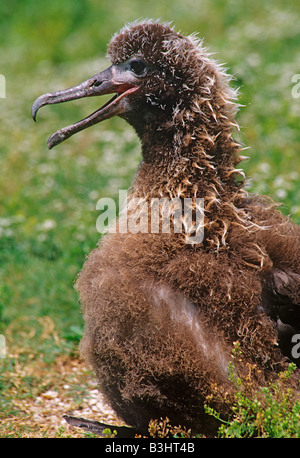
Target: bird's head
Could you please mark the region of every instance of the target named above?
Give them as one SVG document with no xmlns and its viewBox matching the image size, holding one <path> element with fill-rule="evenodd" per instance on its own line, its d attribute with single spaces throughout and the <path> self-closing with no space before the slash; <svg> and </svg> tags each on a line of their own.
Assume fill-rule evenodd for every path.
<svg viewBox="0 0 300 458">
<path fill-rule="evenodd" d="M 85 119 L 62 129 L 52 135 L 47 142 L 50 149 L 81 130 L 114 116 L 123 117 L 133 126 L 141 137 L 152 134 L 152 139 L 161 132 L 181 132 L 183 137 L 187 132 L 190 138 L 200 126 L 204 126 L 203 132 L 211 136 L 210 130 L 216 134 L 223 129 L 224 120 L 231 122 L 235 113 L 234 92 L 229 88 L 227 76 L 220 67 L 212 61 L 200 42 L 194 37 L 185 37 L 177 33 L 168 25 L 164 25 L 157 22 L 143 21 L 124 27 L 119 34 L 114 36 L 108 47 L 108 55 L 112 64 L 108 69 L 99 73 L 80 84 L 68 89 L 42 95 L 33 103 L 32 112 L 34 120 L 38 109 L 45 105 L 59 103 L 81 98 L 113 93 L 112 99 Z"/>
</svg>

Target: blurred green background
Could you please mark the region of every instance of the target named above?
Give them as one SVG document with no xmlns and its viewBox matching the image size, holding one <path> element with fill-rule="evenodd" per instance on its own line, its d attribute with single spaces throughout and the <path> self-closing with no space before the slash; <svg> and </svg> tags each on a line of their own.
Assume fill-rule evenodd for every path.
<svg viewBox="0 0 300 458">
<path fill-rule="evenodd" d="M 282 211 L 300 223 L 300 98 L 292 98 L 292 76 L 300 72 L 300 1 L 269 0 L 183 0 L 153 0 L 149 2 L 138 0 L 56 0 L 37 2 L 33 0 L 11 0 L 0 4 L 0 72 L 6 79 L 6 97 L 0 100 L 0 333 L 7 335 L 9 355 L 11 344 L 22 346 L 27 339 L 32 350 L 31 359 L 39 357 L 51 362 L 61 353 L 76 348 L 82 329 L 82 320 L 77 296 L 73 289 L 73 283 L 86 255 L 96 245 L 99 235 L 96 230 L 96 202 L 101 197 L 117 197 L 119 189 L 125 189 L 129 186 L 140 157 L 139 143 L 132 129 L 121 119 L 112 119 L 76 135 L 49 152 L 46 144 L 48 136 L 58 129 L 82 118 L 99 107 L 97 100 L 91 99 L 45 108 L 39 112 L 36 125 L 30 115 L 32 102 L 43 93 L 72 86 L 107 67 L 106 47 L 112 36 L 126 23 L 139 18 L 151 18 L 172 21 L 178 31 L 187 34 L 198 32 L 216 59 L 226 64 L 230 73 L 234 75 L 233 85 L 240 88 L 240 103 L 244 105 L 237 116 L 241 129 L 240 141 L 251 148 L 245 153 L 251 158 L 242 165 L 250 179 L 248 186 L 251 191 L 267 194 L 283 203 Z M 60 344 L 54 339 L 41 343 L 38 331 L 31 335 L 22 332 L 31 324 L 36 327 L 39 317 L 51 317 L 60 339 Z M 12 357 L 0 361 L 2 373 L 14 364 Z M 0 382 L 0 389 L 4 394 L 8 385 Z M 29 361 L 24 349 L 23 364 Z"/>
</svg>

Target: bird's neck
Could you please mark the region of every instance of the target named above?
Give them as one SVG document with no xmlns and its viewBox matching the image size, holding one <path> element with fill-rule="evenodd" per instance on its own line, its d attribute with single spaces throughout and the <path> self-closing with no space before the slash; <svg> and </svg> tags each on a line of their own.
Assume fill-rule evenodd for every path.
<svg viewBox="0 0 300 458">
<path fill-rule="evenodd" d="M 142 197 L 166 197 L 171 198 L 180 196 L 189 197 L 199 197 L 208 198 L 212 195 L 234 192 L 241 188 L 241 180 L 237 180 L 237 176 L 243 173 L 240 169 L 235 168 L 242 158 L 239 154 L 240 146 L 233 138 L 231 131 L 224 130 L 213 133 L 207 131 L 204 127 L 197 129 L 197 135 L 193 135 L 188 131 L 183 132 L 177 129 L 161 129 L 154 132 L 149 129 L 142 138 L 142 146 L 143 160 L 137 173 L 133 186 L 133 193 Z"/>
<path fill-rule="evenodd" d="M 160 135 L 152 137 L 151 143 L 144 138 L 142 143 L 144 159 L 141 163 L 132 186 L 130 197 L 134 197 L 151 202 L 151 199 L 159 199 L 166 198 L 172 200 L 189 198 L 194 202 L 198 198 L 203 199 L 203 206 L 205 217 L 205 243 L 209 249 L 218 250 L 227 247 L 227 239 L 228 229 L 233 221 L 249 230 L 249 218 L 243 209 L 243 203 L 246 193 L 243 188 L 243 181 L 237 179 L 237 175 L 243 172 L 239 169 L 234 168 L 241 159 L 239 145 L 233 140 L 232 136 L 223 131 L 218 137 L 210 141 L 206 138 L 190 138 L 186 136 L 180 139 L 175 135 L 171 142 L 164 140 L 160 142 Z"/>
<path fill-rule="evenodd" d="M 244 158 L 240 156 L 241 146 L 233 139 L 233 129 L 238 126 L 235 121 L 237 106 L 234 101 L 236 95 L 221 78 L 216 76 L 214 68 L 213 78 L 209 78 L 213 84 L 203 93 L 201 85 L 197 94 L 192 95 L 188 103 L 180 102 L 169 112 L 157 111 L 156 116 L 148 117 L 147 122 L 141 117 L 139 122 L 134 119 L 127 119 L 136 130 L 141 140 L 143 159 L 134 180 L 129 198 L 136 197 L 148 203 L 157 198 L 177 199 L 186 202 L 185 198 L 192 199 L 194 210 L 197 197 L 203 200 L 205 239 L 208 248 L 213 250 L 226 249 L 228 245 L 227 238 L 231 228 L 237 226 L 248 231 L 256 231 L 256 225 L 251 222 L 251 215 L 245 205 L 246 192 L 243 188 L 243 171 L 235 166 Z"/>
</svg>

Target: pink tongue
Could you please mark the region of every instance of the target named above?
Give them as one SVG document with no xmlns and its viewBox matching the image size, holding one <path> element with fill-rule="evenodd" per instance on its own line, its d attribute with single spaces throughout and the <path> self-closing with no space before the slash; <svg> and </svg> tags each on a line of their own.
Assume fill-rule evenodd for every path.
<svg viewBox="0 0 300 458">
<path fill-rule="evenodd" d="M 136 87 L 126 83 L 121 85 L 116 89 L 116 92 L 121 93 L 127 93 L 136 92 L 134 91 L 138 89 L 137 85 Z"/>
</svg>

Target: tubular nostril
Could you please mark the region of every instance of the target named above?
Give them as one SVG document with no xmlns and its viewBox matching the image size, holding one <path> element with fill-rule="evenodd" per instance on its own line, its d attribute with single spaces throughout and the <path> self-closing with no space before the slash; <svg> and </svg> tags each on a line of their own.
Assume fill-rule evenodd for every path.
<svg viewBox="0 0 300 458">
<path fill-rule="evenodd" d="M 99 87 L 102 83 L 104 81 L 95 80 L 91 82 L 90 87 Z"/>
</svg>

